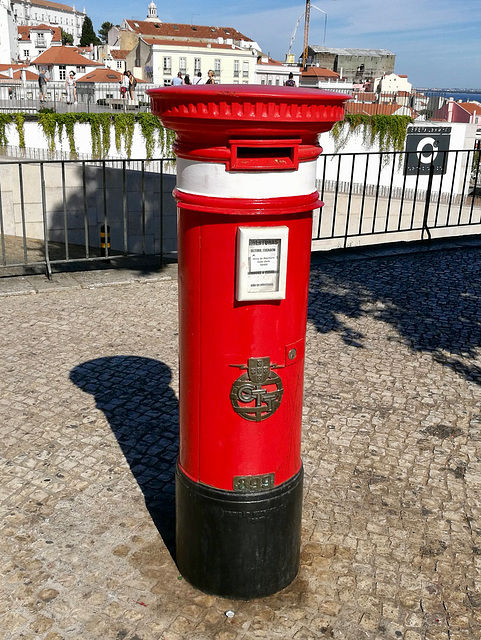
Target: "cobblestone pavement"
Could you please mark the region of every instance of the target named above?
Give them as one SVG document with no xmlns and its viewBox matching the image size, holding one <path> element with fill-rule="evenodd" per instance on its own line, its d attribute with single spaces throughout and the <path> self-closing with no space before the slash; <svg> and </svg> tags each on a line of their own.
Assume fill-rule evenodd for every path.
<svg viewBox="0 0 481 640">
<path fill-rule="evenodd" d="M 293 584 L 275 596 L 246 603 L 200 594 L 180 577 L 172 557 L 173 471 L 177 450 L 177 279 L 100 287 L 44 287 L 38 294 L 7 296 L 0 299 L 2 354 L 0 361 L 1 395 L 0 636 L 6 640 L 179 640 L 315 639 L 364 640 L 469 640 L 481 638 L 481 308 L 481 249 L 462 249 L 428 254 L 386 257 L 367 260 L 324 261 L 312 268 L 307 344 L 303 447 L 305 486 L 301 570 Z"/>
</svg>

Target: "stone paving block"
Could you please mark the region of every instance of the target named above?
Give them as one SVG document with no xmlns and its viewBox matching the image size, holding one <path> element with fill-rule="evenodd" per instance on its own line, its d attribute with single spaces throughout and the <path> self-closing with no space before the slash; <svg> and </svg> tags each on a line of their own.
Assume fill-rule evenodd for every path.
<svg viewBox="0 0 481 640">
<path fill-rule="evenodd" d="M 135 640 L 297 638 L 352 640 L 469 640 L 481 637 L 481 265 L 478 248 L 462 248 L 444 252 L 379 257 L 368 260 L 322 260 L 311 269 L 303 419 L 303 453 L 305 480 L 301 566 L 297 579 L 280 594 L 247 603 L 201 594 L 180 577 L 173 558 L 174 528 L 173 474 L 178 447 L 178 372 L 177 281 L 173 278 L 146 283 L 121 275 L 109 278 L 108 271 L 73 277 L 72 286 L 36 288 L 22 280 L 10 290 L 37 294 L 2 298 L 1 421 L 2 454 L 0 470 L 0 553 L 3 561 L 0 588 L 0 624 L 6 640 L 36 638 L 42 640 Z M 116 281 L 129 285 L 88 287 Z"/>
</svg>

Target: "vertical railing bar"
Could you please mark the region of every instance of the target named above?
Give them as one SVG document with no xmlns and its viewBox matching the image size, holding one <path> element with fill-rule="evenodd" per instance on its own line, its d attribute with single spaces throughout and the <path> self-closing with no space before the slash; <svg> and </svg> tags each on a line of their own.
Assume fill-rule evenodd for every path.
<svg viewBox="0 0 481 640">
<path fill-rule="evenodd" d="M 396 160 L 396 152 L 393 153 L 392 160 L 392 167 L 390 185 L 389 191 L 388 200 L 386 211 L 386 217 L 385 232 L 388 233 L 389 222 L 389 218 L 391 205 L 393 185 L 394 179 L 394 172 Z"/>
<path fill-rule="evenodd" d="M 109 235 L 108 224 L 107 201 L 107 194 L 106 171 L 106 161 L 104 158 L 102 161 L 103 191 L 103 212 L 104 240 L 104 249 L 105 251 L 104 256 L 109 258 Z"/>
<path fill-rule="evenodd" d="M 434 171 L 434 164 L 432 156 L 430 166 L 428 182 L 425 199 L 425 204 L 422 224 L 421 235 L 421 240 L 424 240 L 424 232 L 426 232 L 428 236 L 428 240 L 431 240 L 431 233 L 428 226 L 428 220 L 430 205 L 431 194 Z"/>
<path fill-rule="evenodd" d="M 448 153 L 443 150 L 443 163 L 438 191 L 438 195 L 434 223 L 434 228 L 438 228 L 439 214 L 440 207 L 442 196 L 442 189 L 444 178 L 445 173 L 447 165 Z"/>
<path fill-rule="evenodd" d="M 472 198 L 470 211 L 469 224 L 472 224 L 472 219 L 474 207 L 474 203 L 476 198 L 476 191 L 479 177 L 480 173 L 481 147 L 481 141 L 478 141 L 474 148 L 473 157 L 473 163 L 475 158 L 475 154 L 478 153 L 476 167 L 474 182 L 473 190 L 473 194 Z"/>
<path fill-rule="evenodd" d="M 347 207 L 346 218 L 346 226 L 345 243 L 347 242 L 347 238 L 349 233 L 349 224 L 351 216 L 350 217 L 351 210 L 352 196 L 353 184 L 354 174 L 355 158 L 355 154 L 352 154 L 352 164 L 350 182 L 349 194 Z"/>
<path fill-rule="evenodd" d="M 21 210 L 22 232 L 22 237 L 24 258 L 25 264 L 28 264 L 28 258 L 27 235 L 26 223 L 25 204 L 24 192 L 23 181 L 23 168 L 22 163 L 18 163 L 19 177 L 19 182 L 20 202 Z"/>
<path fill-rule="evenodd" d="M 373 214 L 372 227 L 372 234 L 376 233 L 375 232 L 375 228 L 379 198 L 380 180 L 382 168 L 383 154 L 382 151 L 379 156 L 379 165 L 377 181 L 376 188 L 375 202 Z"/>
<path fill-rule="evenodd" d="M 339 185 L 340 165 L 341 159 L 341 155 L 338 155 L 338 161 L 336 181 L 336 185 L 334 197 L 333 217 L 332 222 L 331 237 L 335 237 L 335 228 L 337 209 L 338 197 Z"/>
<path fill-rule="evenodd" d="M 146 253 L 146 218 L 145 195 L 145 161 L 141 160 L 141 183 L 142 205 L 142 217 L 141 221 L 142 231 L 142 254 L 145 255 Z"/>
<path fill-rule="evenodd" d="M 128 255 L 128 219 L 127 196 L 126 173 L 126 162 L 124 158 L 122 161 L 122 187 L 123 209 L 123 232 L 124 240 L 123 244 L 124 248 L 124 255 Z"/>
<path fill-rule="evenodd" d="M 459 153 L 458 149 L 453 153 L 455 153 L 455 159 L 453 172 L 451 182 L 449 203 L 448 206 L 448 213 L 446 223 L 446 227 L 450 227 L 450 217 L 452 205 L 454 186 L 457 168 Z"/>
<path fill-rule="evenodd" d="M 6 261 L 6 248 L 5 237 L 4 226 L 3 211 L 2 188 L 1 190 L 2 185 L 2 181 L 0 178 L 0 237 L 2 257 L 2 266 L 6 266 L 7 262 Z"/>
<path fill-rule="evenodd" d="M 469 164 L 469 154 L 470 152 L 468 150 L 468 157 L 466 158 L 466 162 L 463 181 L 462 185 L 462 189 L 460 197 L 460 201 L 458 217 L 458 226 L 460 226 L 462 217 L 464 197 L 467 178 L 468 174 Z"/>
<path fill-rule="evenodd" d="M 413 195 L 413 204 L 412 208 L 410 225 L 408 229 L 409 231 L 413 230 L 415 214 L 415 210 L 417 202 L 418 189 L 420 173 L 421 159 L 421 155 L 419 152 L 418 157 L 418 164 L 417 168 L 416 177 L 415 187 Z"/>
<path fill-rule="evenodd" d="M 64 234 L 65 256 L 67 261 L 69 261 L 69 246 L 68 223 L 67 218 L 66 195 L 65 167 L 65 162 L 62 161 L 61 164 L 62 185 L 63 201 L 63 210 L 64 230 Z"/>
<path fill-rule="evenodd" d="M 407 172 L 407 168 L 409 160 L 409 156 L 410 152 L 404 152 L 404 169 L 403 182 L 401 194 L 400 204 L 399 211 L 398 226 L 397 231 L 401 231 L 402 225 L 402 217 L 404 205 L 405 194 L 406 188 Z"/>
<path fill-rule="evenodd" d="M 160 266 L 163 267 L 164 265 L 164 255 L 163 251 L 164 233 L 164 182 L 163 171 L 164 161 L 162 158 L 160 161 L 160 180 L 159 184 L 160 194 L 160 249 Z"/>
<path fill-rule="evenodd" d="M 321 156 L 323 163 L 323 174 L 321 186 L 320 200 L 323 201 L 325 190 L 326 169 L 327 161 L 327 156 Z M 318 225 L 317 234 L 317 238 L 315 239 L 320 239 L 321 235 L 322 213 L 322 207 L 319 211 Z"/>
<path fill-rule="evenodd" d="M 359 221 L 358 235 L 362 235 L 362 226 L 364 215 L 365 201 L 366 197 L 367 181 L 368 171 L 371 154 L 366 154 L 366 164 L 365 168 L 364 181 L 363 192 L 361 200 L 361 207 Z"/>
<path fill-rule="evenodd" d="M 44 163 L 40 161 L 40 173 L 41 187 L 42 209 L 43 222 L 44 240 L 45 261 L 46 273 L 47 278 L 51 280 L 52 274 L 49 252 L 48 227 L 47 215 L 46 200 L 46 192 L 44 170 Z"/>
<path fill-rule="evenodd" d="M 85 161 L 82 161 L 82 186 L 84 209 L 84 222 L 85 244 L 85 253 L 87 260 L 90 257 L 89 252 L 90 241 L 89 240 L 88 209 L 87 204 L 86 172 L 86 165 Z"/>
</svg>

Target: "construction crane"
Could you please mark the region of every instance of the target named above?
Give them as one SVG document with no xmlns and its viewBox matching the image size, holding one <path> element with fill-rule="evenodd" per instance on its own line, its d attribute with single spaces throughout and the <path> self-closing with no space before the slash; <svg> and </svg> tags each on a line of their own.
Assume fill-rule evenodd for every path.
<svg viewBox="0 0 481 640">
<path fill-rule="evenodd" d="M 316 9 L 323 13 L 325 17 L 324 32 L 324 38 L 323 42 L 325 43 L 327 27 L 327 13 L 315 5 L 311 4 L 310 0 L 306 0 L 306 8 L 304 12 L 300 15 L 296 22 L 294 30 L 292 34 L 288 52 L 286 58 L 289 62 L 292 46 L 294 42 L 298 27 L 301 20 L 303 16 L 305 16 L 304 37 L 303 60 L 303 67 L 305 68 L 306 63 L 307 59 L 308 39 L 309 30 L 310 12 L 311 6 Z"/>
</svg>

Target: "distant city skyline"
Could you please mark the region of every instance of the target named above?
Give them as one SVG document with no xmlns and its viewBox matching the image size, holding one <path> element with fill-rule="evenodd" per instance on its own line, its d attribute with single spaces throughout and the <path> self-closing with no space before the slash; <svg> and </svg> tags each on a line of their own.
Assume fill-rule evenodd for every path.
<svg viewBox="0 0 481 640">
<path fill-rule="evenodd" d="M 414 87 L 481 89 L 481 49 L 480 45 L 481 19 L 478 0 L 392 0 L 388 3 L 384 0 L 317 0 L 313 4 L 327 14 L 327 29 L 325 15 L 316 9 L 311 9 L 309 44 L 345 48 L 390 49 L 396 56 L 395 73 L 407 75 Z M 181 0 L 167 4 L 160 0 L 156 1 L 158 16 L 161 21 L 233 27 L 259 43 L 264 53 L 269 53 L 275 60 L 284 61 L 296 22 L 305 9 L 305 2 L 294 2 L 287 0 L 245 0 L 241 3 L 229 3 L 218 0 Z M 116 0 L 115 4 L 110 2 L 97 3 L 87 0 L 85 7 L 97 33 L 103 21 L 120 23 L 123 18 L 145 20 L 150 0 Z M 303 52 L 304 18 L 299 23 L 292 51 L 297 58 Z"/>
</svg>

